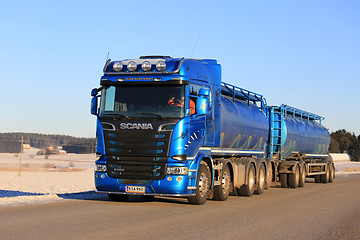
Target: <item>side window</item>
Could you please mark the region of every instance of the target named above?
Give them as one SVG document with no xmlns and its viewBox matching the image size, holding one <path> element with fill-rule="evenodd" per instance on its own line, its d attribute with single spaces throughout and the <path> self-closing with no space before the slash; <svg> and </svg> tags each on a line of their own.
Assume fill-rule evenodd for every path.
<svg viewBox="0 0 360 240">
<path fill-rule="evenodd" d="M 211 93 L 211 90 L 209 87 L 201 85 L 194 84 L 190 84 L 190 90 L 189 97 L 190 97 L 189 101 L 190 115 L 196 114 L 196 106 L 197 98 L 199 97 L 199 93 L 200 89 L 205 88 L 209 89 Z M 211 102 L 211 95 L 210 93 L 210 97 L 209 102 Z"/>
</svg>

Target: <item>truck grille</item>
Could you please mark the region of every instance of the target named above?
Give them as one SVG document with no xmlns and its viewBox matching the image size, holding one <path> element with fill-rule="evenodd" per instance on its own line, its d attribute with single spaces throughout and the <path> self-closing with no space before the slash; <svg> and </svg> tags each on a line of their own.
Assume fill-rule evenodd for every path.
<svg viewBox="0 0 360 240">
<path fill-rule="evenodd" d="M 149 132 L 135 133 L 132 131 L 128 132 L 122 131 L 121 133 L 107 132 L 109 133 L 104 132 L 106 152 L 107 154 L 107 163 L 108 175 L 113 178 L 134 179 L 139 179 L 156 180 L 161 179 L 165 176 L 166 162 L 167 164 L 170 132 L 163 133 L 155 132 Z"/>
</svg>

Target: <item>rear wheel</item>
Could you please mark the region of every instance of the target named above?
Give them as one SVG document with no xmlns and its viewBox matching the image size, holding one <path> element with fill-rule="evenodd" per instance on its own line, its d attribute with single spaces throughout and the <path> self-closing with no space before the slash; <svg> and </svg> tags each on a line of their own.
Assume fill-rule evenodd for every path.
<svg viewBox="0 0 360 240">
<path fill-rule="evenodd" d="M 329 182 L 330 174 L 330 166 L 328 166 L 326 170 L 326 173 L 320 176 L 321 182 L 323 183 L 327 183 Z"/>
<path fill-rule="evenodd" d="M 315 175 L 314 177 L 315 183 L 320 183 L 321 182 L 320 175 Z"/>
<path fill-rule="evenodd" d="M 210 171 L 208 166 L 205 162 L 201 162 L 199 168 L 197 179 L 197 186 L 195 192 L 195 196 L 188 197 L 188 202 L 195 205 L 201 205 L 205 203 L 207 199 L 209 191 L 210 185 Z"/>
<path fill-rule="evenodd" d="M 288 183 L 288 174 L 284 173 L 283 173 L 279 174 L 279 176 L 282 189 L 283 188 L 288 188 L 289 184 Z"/>
<path fill-rule="evenodd" d="M 220 201 L 226 201 L 230 193 L 231 180 L 230 169 L 228 165 L 225 165 L 223 168 L 221 181 L 221 185 L 218 185 L 214 187 L 214 199 Z"/>
<path fill-rule="evenodd" d="M 300 174 L 299 168 L 297 164 L 295 166 L 295 171 L 294 173 L 290 173 L 288 176 L 288 181 L 290 189 L 291 188 L 297 188 L 298 186 Z"/>
<path fill-rule="evenodd" d="M 301 187 L 303 187 L 305 185 L 306 179 L 306 169 L 305 164 L 303 164 L 301 170 L 302 170 L 300 174 L 299 182 L 298 186 Z"/>
<path fill-rule="evenodd" d="M 270 162 L 269 166 L 269 170 L 267 180 L 265 187 L 265 189 L 270 189 L 271 186 L 275 186 L 273 184 L 273 172 L 272 165 Z M 276 182 L 275 183 L 276 185 Z"/>
<path fill-rule="evenodd" d="M 334 178 L 335 178 L 335 169 L 333 164 L 329 165 L 331 166 L 330 171 L 329 182 L 332 183 Z"/>
<path fill-rule="evenodd" d="M 252 163 L 249 167 L 247 177 L 247 184 L 246 184 L 242 186 L 238 189 L 238 195 L 243 196 L 247 196 L 249 197 L 253 195 L 255 187 L 255 169 L 253 164 Z"/>
<path fill-rule="evenodd" d="M 108 194 L 109 199 L 113 201 L 115 201 L 122 202 L 127 201 L 128 197 L 129 197 L 128 195 L 118 194 Z"/>
<path fill-rule="evenodd" d="M 266 177 L 266 176 L 264 164 L 262 164 L 261 163 L 260 168 L 258 171 L 258 179 L 255 190 L 255 193 L 260 195 L 261 194 L 264 192 L 266 180 L 265 181 Z"/>
</svg>

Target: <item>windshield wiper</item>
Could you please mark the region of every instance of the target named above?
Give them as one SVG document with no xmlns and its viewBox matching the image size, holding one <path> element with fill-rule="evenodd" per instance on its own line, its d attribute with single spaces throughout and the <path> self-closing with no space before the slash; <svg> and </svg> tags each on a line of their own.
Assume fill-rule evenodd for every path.
<svg viewBox="0 0 360 240">
<path fill-rule="evenodd" d="M 141 112 L 143 113 L 138 113 L 136 114 L 145 115 L 151 115 L 159 117 L 162 119 L 165 119 L 165 116 L 159 114 L 151 113 L 145 113 Z"/>
<path fill-rule="evenodd" d="M 119 117 L 127 119 L 131 118 L 127 115 L 125 114 L 105 114 L 100 117 Z"/>
</svg>

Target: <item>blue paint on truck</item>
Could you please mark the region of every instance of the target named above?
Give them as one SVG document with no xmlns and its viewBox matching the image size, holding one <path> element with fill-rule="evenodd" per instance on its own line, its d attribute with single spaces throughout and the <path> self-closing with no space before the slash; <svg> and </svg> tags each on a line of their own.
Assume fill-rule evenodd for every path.
<svg viewBox="0 0 360 240">
<path fill-rule="evenodd" d="M 97 191 L 109 194 L 110 199 L 123 200 L 129 195 L 179 196 L 187 197 L 192 204 L 204 204 L 207 198 L 225 200 L 231 192 L 251 196 L 254 192 L 261 194 L 266 183 L 275 182 L 281 174 L 292 177 L 317 175 L 311 169 L 315 167 L 322 176 L 331 170 L 331 164 L 324 161 L 330 141 L 329 132 L 321 125 L 322 117 L 285 105 L 268 107 L 265 98 L 261 95 L 221 81 L 221 67 L 216 60 L 202 59 L 173 58 L 165 56 L 147 56 L 136 59 L 129 59 L 118 61 L 107 60 L 104 69 L 104 74 L 100 80 L 100 87 L 92 91 L 92 100 L 91 113 L 97 116 L 96 138 L 97 142 L 96 150 L 99 157 L 96 162 L 95 183 Z"/>
</svg>

